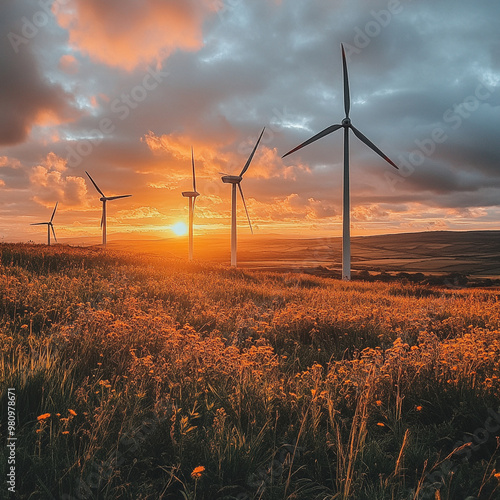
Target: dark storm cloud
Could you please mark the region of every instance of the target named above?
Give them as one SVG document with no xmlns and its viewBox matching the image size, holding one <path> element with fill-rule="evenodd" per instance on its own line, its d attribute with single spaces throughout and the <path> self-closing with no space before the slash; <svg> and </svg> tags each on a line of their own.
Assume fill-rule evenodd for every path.
<svg viewBox="0 0 500 500">
<path fill-rule="evenodd" d="M 50 121 L 58 123 L 76 115 L 71 108 L 71 97 L 58 85 L 51 82 L 44 74 L 44 70 L 36 56 L 36 35 L 40 29 L 33 22 L 43 25 L 42 21 L 49 19 L 49 15 L 33 2 L 17 2 L 13 0 L 5 0 L 0 14 L 0 68 L 2 68 L 2 76 L 0 80 L 0 144 L 16 144 L 26 140 L 33 124 Z M 44 38 L 41 34 L 38 43 Z"/>
</svg>

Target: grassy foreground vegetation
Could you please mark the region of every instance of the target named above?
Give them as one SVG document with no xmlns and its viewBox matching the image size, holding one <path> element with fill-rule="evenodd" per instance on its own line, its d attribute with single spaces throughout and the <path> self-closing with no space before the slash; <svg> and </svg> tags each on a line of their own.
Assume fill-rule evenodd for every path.
<svg viewBox="0 0 500 500">
<path fill-rule="evenodd" d="M 418 285 L 335 281 L 296 274 L 260 273 L 151 257 L 111 253 L 93 249 L 4 244 L 0 246 L 0 396 L 2 445 L 5 450 L 7 389 L 16 389 L 16 462 L 18 498 L 108 499 L 357 499 L 499 499 L 500 465 L 497 438 L 500 434 L 500 292 L 494 290 L 429 288 Z M 7 452 L 0 453 L 0 473 L 6 478 Z"/>
</svg>

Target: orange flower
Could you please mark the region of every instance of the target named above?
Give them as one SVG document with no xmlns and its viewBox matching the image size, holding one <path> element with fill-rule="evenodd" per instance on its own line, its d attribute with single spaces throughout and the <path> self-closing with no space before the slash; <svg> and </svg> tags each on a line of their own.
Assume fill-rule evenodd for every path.
<svg viewBox="0 0 500 500">
<path fill-rule="evenodd" d="M 385 424 L 381 422 L 379 422 L 378 421 L 377 426 L 384 427 L 385 427 Z"/>
<path fill-rule="evenodd" d="M 201 478 L 202 475 L 205 470 L 205 467 L 203 466 L 198 466 L 192 471 L 191 476 L 192 478 L 196 480 Z"/>
<path fill-rule="evenodd" d="M 377 400 L 376 402 L 377 406 L 381 406 L 382 405 L 382 401 L 381 400 Z"/>
<path fill-rule="evenodd" d="M 51 414 L 49 413 L 45 413 L 43 414 L 38 416 L 37 419 L 39 421 L 43 421 L 51 417 Z"/>
<path fill-rule="evenodd" d="M 76 416 L 77 414 L 74 410 L 70 409 L 68 411 L 72 416 Z"/>
<path fill-rule="evenodd" d="M 419 405 L 420 406 L 416 406 L 416 410 L 419 411 L 420 411 L 424 408 L 423 407 Z"/>
</svg>

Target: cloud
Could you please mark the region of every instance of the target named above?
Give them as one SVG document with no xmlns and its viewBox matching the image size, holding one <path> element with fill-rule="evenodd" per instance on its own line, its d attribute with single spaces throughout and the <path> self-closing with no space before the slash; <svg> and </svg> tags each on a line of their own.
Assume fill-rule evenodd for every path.
<svg viewBox="0 0 500 500">
<path fill-rule="evenodd" d="M 140 2 L 132 0 L 70 0 L 62 6 L 57 14 L 58 23 L 69 31 L 69 41 L 72 47 L 89 56 L 92 60 L 111 66 L 120 67 L 130 71 L 139 65 L 160 61 L 177 49 L 192 51 L 200 48 L 203 44 L 202 29 L 204 19 L 216 10 L 218 3 L 214 0 L 145 0 Z"/>
<path fill-rule="evenodd" d="M 44 74 L 39 60 L 35 41 L 23 36 L 23 29 L 35 11 L 30 2 L 16 2 L 12 0 L 6 0 L 2 6 L 0 21 L 0 66 L 2 70 L 2 77 L 0 81 L 0 145 L 9 145 L 21 143 L 27 139 L 33 126 L 37 124 L 56 123 L 63 123 L 74 119 L 78 114 L 73 106 L 73 96 L 64 91 L 60 85 L 49 80 Z M 20 44 L 15 40 L 23 40 Z"/>
<path fill-rule="evenodd" d="M 66 161 L 53 153 L 49 153 L 45 159 L 40 164 L 33 167 L 30 174 L 29 178 L 31 185 L 30 187 L 33 194 L 33 200 L 46 207 L 54 205 L 58 200 L 62 208 L 76 208 L 81 209 L 87 207 L 87 189 L 85 181 L 82 177 L 67 175 L 67 169 Z"/>
</svg>

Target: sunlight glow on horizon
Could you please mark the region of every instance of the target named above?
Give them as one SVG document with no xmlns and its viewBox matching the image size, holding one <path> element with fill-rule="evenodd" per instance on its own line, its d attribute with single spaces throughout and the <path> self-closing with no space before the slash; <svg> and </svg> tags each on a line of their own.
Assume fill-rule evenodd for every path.
<svg viewBox="0 0 500 500">
<path fill-rule="evenodd" d="M 188 231 L 188 227 L 187 226 L 184 222 L 177 222 L 171 226 L 171 230 L 173 231 L 176 236 L 181 236 L 186 235 Z"/>
</svg>

